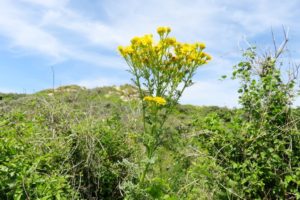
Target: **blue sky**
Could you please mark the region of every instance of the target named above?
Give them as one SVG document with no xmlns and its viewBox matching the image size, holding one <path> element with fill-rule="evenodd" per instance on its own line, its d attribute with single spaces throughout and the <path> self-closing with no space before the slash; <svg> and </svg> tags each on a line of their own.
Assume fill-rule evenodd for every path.
<svg viewBox="0 0 300 200">
<path fill-rule="evenodd" d="M 195 77 L 195 84 L 185 92 L 181 102 L 199 105 L 215 105 L 232 107 L 237 105 L 236 82 L 230 81 L 219 81 L 220 76 L 224 74 L 230 74 L 232 67 L 241 57 L 241 49 L 249 42 L 256 44 L 266 49 L 272 49 L 271 27 L 274 31 L 277 40 L 280 44 L 282 37 L 282 25 L 289 29 L 289 55 L 294 62 L 300 63 L 300 22 L 300 1 L 296 0 L 285 1 L 273 0 L 243 0 L 239 1 L 227 0 L 218 1 L 214 0 L 147 0 L 53 0 L 0 0 L 0 92 L 21 92 L 32 93 L 44 89 L 52 87 L 52 77 L 51 66 L 55 71 L 55 86 L 78 84 L 89 88 L 106 85 L 118 85 L 130 82 L 130 74 L 126 71 L 127 67 L 125 63 L 116 51 L 117 45 L 126 45 L 133 36 L 149 33 L 155 34 L 157 26 L 169 26 L 173 29 L 171 34 L 179 40 L 187 42 L 206 42 L 207 50 L 213 57 L 213 62 L 199 69 Z"/>
</svg>

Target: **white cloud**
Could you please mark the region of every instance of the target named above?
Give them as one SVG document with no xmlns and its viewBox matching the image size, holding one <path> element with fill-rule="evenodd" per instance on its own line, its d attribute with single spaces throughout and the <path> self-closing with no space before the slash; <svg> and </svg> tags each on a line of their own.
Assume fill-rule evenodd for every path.
<svg viewBox="0 0 300 200">
<path fill-rule="evenodd" d="M 282 25 L 289 26 L 293 26 L 295 29 L 297 25 L 295 18 L 299 14 L 296 8 L 299 6 L 299 1 L 293 1 L 295 0 L 284 2 L 278 0 L 272 1 L 265 0 L 263 1 L 254 1 L 240 2 L 241 5 L 238 6 L 239 9 L 232 13 L 232 18 L 233 22 L 242 26 L 246 30 L 249 35 L 253 35 L 261 33 L 267 31 L 269 31 L 271 27 L 281 27 Z"/>
<path fill-rule="evenodd" d="M 61 8 L 65 6 L 66 6 L 69 1 L 70 0 L 20 0 L 26 3 L 34 4 L 35 5 L 42 6 L 46 8 L 55 8 L 53 9 Z"/>
<path fill-rule="evenodd" d="M 238 40 L 246 34 L 252 36 L 263 31 L 270 30 L 271 26 L 277 27 L 284 24 L 291 25 L 295 25 L 295 17 L 298 13 L 292 10 L 296 5 L 297 1 L 290 1 L 283 4 L 281 1 L 261 1 L 257 0 L 238 3 L 229 0 L 220 2 L 221 1 L 176 1 L 172 0 L 162 1 L 155 0 L 143 2 L 134 0 L 122 1 L 118 0 L 114 1 L 102 1 L 101 4 L 109 21 L 107 23 L 100 18 L 96 19 L 86 15 L 81 14 L 75 9 L 68 6 L 73 3 L 68 0 L 22 0 L 23 4 L 16 3 L 12 4 L 4 0 L 0 0 L 1 10 L 0 32 L 11 39 L 13 46 L 27 48 L 43 54 L 55 57 L 60 57 L 68 59 L 80 59 L 80 56 L 71 52 L 75 51 L 85 52 L 84 55 L 91 53 L 85 47 L 95 46 L 110 51 L 114 51 L 119 44 L 126 44 L 132 36 L 150 32 L 155 32 L 155 28 L 160 25 L 169 25 L 173 27 L 174 31 L 174 35 L 183 40 L 191 42 L 197 40 L 201 40 L 206 42 L 209 50 L 217 54 L 223 54 L 229 52 L 236 51 Z M 29 6 L 41 6 L 39 11 L 32 15 L 33 8 Z M 70 41 L 66 34 L 70 34 L 74 39 Z M 69 31 L 64 34 L 56 34 L 65 31 Z M 7 10 L 12 11 L 8 14 Z"/>
<path fill-rule="evenodd" d="M 11 40 L 10 46 L 14 49 L 18 49 L 20 53 L 32 51 L 39 54 L 50 56 L 56 59 L 60 59 L 63 54 L 67 54 L 68 50 L 58 39 L 48 32 L 37 25 L 31 23 L 30 18 L 26 13 L 21 11 L 21 9 L 10 2 L 6 1 L 0 1 L 0 11 L 1 15 L 0 20 L 0 34 Z"/>
</svg>

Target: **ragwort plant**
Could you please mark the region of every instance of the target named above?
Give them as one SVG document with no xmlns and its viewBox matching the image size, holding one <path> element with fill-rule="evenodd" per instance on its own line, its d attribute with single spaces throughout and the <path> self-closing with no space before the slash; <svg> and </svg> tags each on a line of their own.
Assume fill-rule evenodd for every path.
<svg viewBox="0 0 300 200">
<path fill-rule="evenodd" d="M 164 125 L 170 113 L 178 102 L 184 91 L 188 87 L 192 85 L 192 78 L 195 73 L 197 68 L 207 63 L 211 59 L 210 55 L 204 52 L 205 47 L 205 43 L 197 43 L 191 44 L 178 42 L 175 37 L 168 37 L 171 30 L 169 27 L 159 27 L 157 30 L 159 37 L 159 42 L 154 42 L 152 35 L 145 35 L 141 37 L 134 37 L 131 41 L 131 45 L 124 47 L 120 46 L 119 51 L 122 56 L 130 67 L 129 71 L 133 76 L 132 80 L 134 84 L 138 89 L 139 93 L 139 97 L 142 102 L 142 116 L 144 131 L 141 135 L 142 144 L 145 148 L 146 159 L 141 164 L 142 171 L 140 173 L 138 179 L 138 184 L 143 187 L 144 183 L 151 180 L 150 175 L 151 167 L 156 161 L 155 159 L 157 150 L 161 145 L 164 138 Z M 156 197 L 153 193 L 152 196 Z"/>
</svg>

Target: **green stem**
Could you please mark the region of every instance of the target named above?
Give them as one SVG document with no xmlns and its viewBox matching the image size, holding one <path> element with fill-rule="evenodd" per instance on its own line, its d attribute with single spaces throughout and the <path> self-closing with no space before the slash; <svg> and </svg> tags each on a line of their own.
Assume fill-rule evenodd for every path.
<svg viewBox="0 0 300 200">
<path fill-rule="evenodd" d="M 143 184 L 144 182 L 145 177 L 147 174 L 149 170 L 150 166 L 150 161 L 153 157 L 156 151 L 157 147 L 158 139 L 159 139 L 159 135 L 157 134 L 157 130 L 158 112 L 159 110 L 157 106 L 155 109 L 155 115 L 153 120 L 154 122 L 154 126 L 152 126 L 151 131 L 151 136 L 152 136 L 154 140 L 153 144 L 150 140 L 149 148 L 147 154 L 147 162 L 140 179 L 140 184 Z"/>
<path fill-rule="evenodd" d="M 134 69 L 133 73 L 136 78 L 136 83 L 138 87 L 140 99 L 142 100 L 142 109 L 143 125 L 144 130 L 143 134 L 145 134 L 146 130 L 146 126 L 145 117 L 146 113 L 145 115 L 145 107 L 143 97 L 144 96 L 143 93 L 140 82 L 140 77 L 138 76 L 136 71 Z"/>
<path fill-rule="evenodd" d="M 148 172 L 150 166 L 150 162 L 149 161 L 152 157 L 153 156 L 152 153 L 146 157 L 148 157 L 148 160 L 144 169 L 142 175 L 140 179 L 140 184 L 143 184 L 144 182 L 145 177 Z"/>
</svg>

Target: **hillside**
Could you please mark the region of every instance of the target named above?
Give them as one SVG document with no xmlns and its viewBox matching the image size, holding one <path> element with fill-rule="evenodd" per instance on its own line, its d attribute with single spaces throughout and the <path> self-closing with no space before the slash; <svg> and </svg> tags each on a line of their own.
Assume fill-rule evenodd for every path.
<svg viewBox="0 0 300 200">
<path fill-rule="evenodd" d="M 287 110 L 284 105 L 277 116 L 269 111 L 259 115 L 251 110 L 233 110 L 214 106 L 210 107 L 177 104 L 170 114 L 163 129 L 163 135 L 158 135 L 160 142 L 156 155 L 150 160 L 145 159 L 148 145 L 145 141 L 151 141 L 143 130 L 141 102 L 136 88 L 130 85 L 103 87 L 88 89 L 73 85 L 40 91 L 34 94 L 0 94 L 0 199 L 145 199 L 163 199 L 170 200 L 189 199 L 193 200 L 204 199 L 240 199 L 240 194 L 250 200 L 253 196 L 268 197 L 265 199 L 272 199 L 269 195 L 286 196 L 285 190 L 281 190 L 283 180 L 285 187 L 294 192 L 290 194 L 290 199 L 296 199 L 299 182 L 299 159 L 300 151 L 298 143 L 299 139 L 299 123 L 300 109 Z M 149 162 L 152 166 L 144 185 L 137 184 L 143 169 Z M 264 188 L 278 188 L 276 193 L 261 193 L 258 191 L 268 191 Z M 278 113 L 278 101 L 275 101 L 276 109 L 270 110 Z M 291 122 L 285 120 L 286 115 Z M 286 170 L 284 175 L 280 170 Z M 286 122 L 289 126 L 281 125 Z M 274 172 L 272 167 L 279 170 Z"/>
<path fill-rule="evenodd" d="M 89 89 L 73 85 L 60 87 L 54 90 L 44 90 L 30 95 L 0 94 L 0 124 L 1 132 L 0 150 L 1 154 L 0 163 L 0 199 L 26 199 L 29 194 L 33 199 L 45 197 L 61 199 L 79 198 L 90 199 L 122 199 L 122 188 L 131 186 L 126 184 L 133 178 L 137 160 L 141 159 L 144 150 L 140 143 L 140 135 L 143 131 L 141 119 L 141 105 L 136 89 L 130 85 L 125 85 L 118 87 L 104 87 Z M 183 176 L 173 177 L 174 172 L 182 169 L 180 165 L 187 164 L 185 158 L 197 158 L 188 151 L 182 151 L 183 146 L 197 134 L 197 124 L 201 124 L 204 118 L 212 113 L 219 115 L 222 119 L 229 120 L 231 111 L 225 108 L 192 106 L 193 105 L 178 105 L 171 115 L 166 124 L 166 131 L 168 136 L 160 150 L 165 156 L 155 158 L 163 161 L 154 169 L 162 171 L 164 175 L 180 182 L 187 181 Z M 201 190 L 206 190 L 207 196 L 212 195 L 205 184 Z"/>
</svg>

